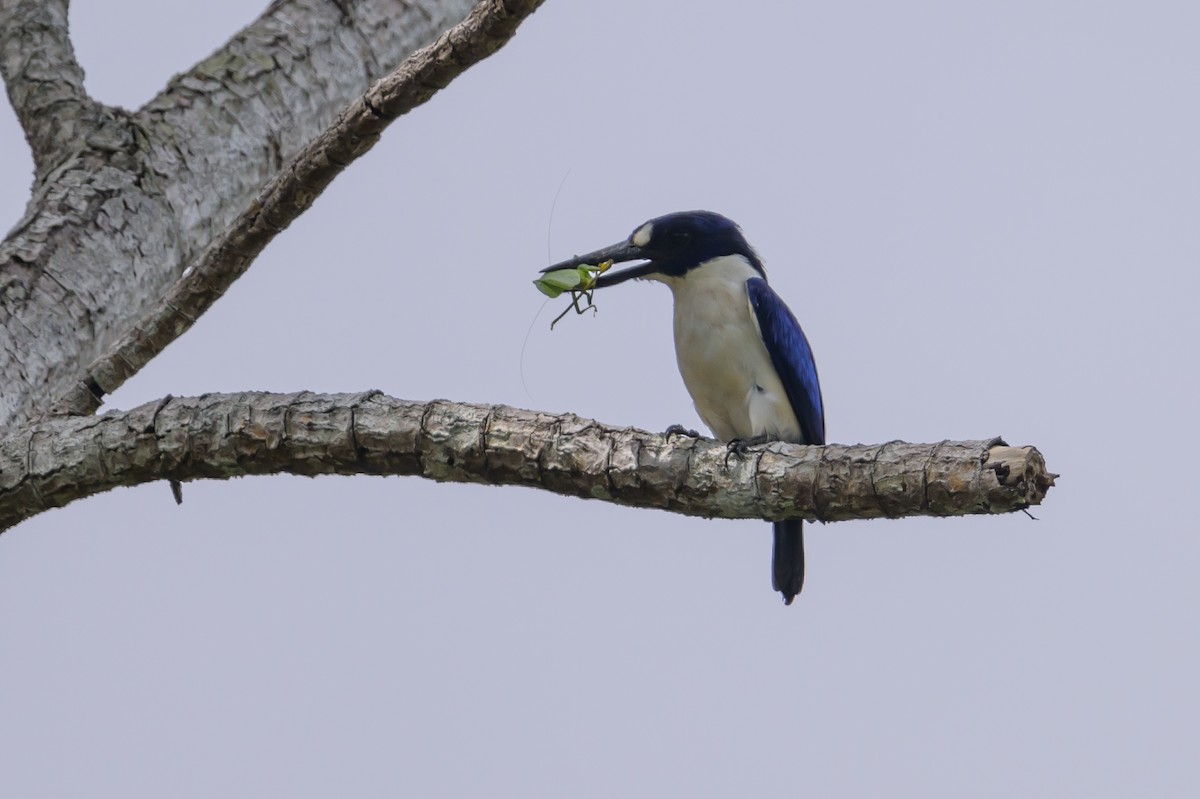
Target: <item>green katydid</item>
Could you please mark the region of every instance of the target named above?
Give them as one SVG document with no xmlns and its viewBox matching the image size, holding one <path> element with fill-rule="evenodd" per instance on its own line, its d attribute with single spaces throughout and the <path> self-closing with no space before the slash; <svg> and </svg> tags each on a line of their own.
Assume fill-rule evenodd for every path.
<svg viewBox="0 0 1200 799">
<path fill-rule="evenodd" d="M 550 298 L 556 298 L 565 292 L 570 292 L 572 299 L 571 304 L 557 317 L 551 323 L 551 329 L 573 308 L 577 314 L 582 314 L 590 308 L 595 313 L 597 309 L 593 300 L 596 278 L 611 267 L 613 263 L 610 259 L 597 265 L 583 264 L 575 267 L 556 270 L 546 273 L 540 278 L 533 281 L 536 287 Z M 579 303 L 581 299 L 586 299 L 586 305 L 581 307 Z"/>
</svg>

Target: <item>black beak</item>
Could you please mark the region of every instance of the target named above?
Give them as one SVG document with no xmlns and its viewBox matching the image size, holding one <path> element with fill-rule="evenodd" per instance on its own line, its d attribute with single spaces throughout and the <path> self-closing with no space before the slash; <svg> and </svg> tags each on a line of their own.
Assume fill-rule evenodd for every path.
<svg viewBox="0 0 1200 799">
<path fill-rule="evenodd" d="M 598 265 L 607 261 L 618 263 L 651 258 L 643 249 L 627 241 L 570 259 L 542 269 L 542 273 L 577 267 L 581 265 Z M 598 276 L 594 285 L 598 288 L 611 286 L 633 279 L 653 274 L 658 268 L 652 261 L 647 261 L 619 271 L 606 271 Z"/>
</svg>

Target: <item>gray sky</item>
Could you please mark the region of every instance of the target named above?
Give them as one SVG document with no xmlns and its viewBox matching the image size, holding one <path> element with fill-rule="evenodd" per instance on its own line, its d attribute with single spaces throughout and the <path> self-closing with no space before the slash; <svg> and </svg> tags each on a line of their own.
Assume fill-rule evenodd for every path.
<svg viewBox="0 0 1200 799">
<path fill-rule="evenodd" d="M 1025 517 L 843 523 L 810 529 L 807 587 L 790 609 L 769 588 L 769 524 L 691 519 L 524 490 L 440 485 L 417 479 L 276 478 L 188 484 L 178 509 L 164 483 L 114 492 L 33 519 L 0 538 L 0 796 L 743 796 L 1189 796 L 1198 784 L 1200 541 L 1192 500 L 1200 198 L 1199 6 L 1183 2 L 846 3 L 549 1 L 506 48 L 399 123 L 274 244 L 209 315 L 113 397 L 109 408 L 206 391 L 379 389 L 402 398 L 500 402 L 659 430 L 674 422 L 700 426 L 674 365 L 668 291 L 641 283 L 598 295 L 600 313 L 547 328 L 554 312 L 528 282 L 540 265 L 621 239 L 646 217 L 704 207 L 738 220 L 809 335 L 820 367 L 832 442 L 991 437 L 1038 446 L 1062 478 L 1033 522 Z M 251 3 L 73 2 L 72 21 L 89 88 L 99 99 L 135 108 L 258 13 Z M 0 109 L 0 220 L 16 221 L 26 200 L 30 160 L 9 108 Z"/>
</svg>

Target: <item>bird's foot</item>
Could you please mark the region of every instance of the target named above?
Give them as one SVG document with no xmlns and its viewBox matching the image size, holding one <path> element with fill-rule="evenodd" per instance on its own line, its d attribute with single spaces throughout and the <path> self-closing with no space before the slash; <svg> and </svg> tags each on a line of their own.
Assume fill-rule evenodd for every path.
<svg viewBox="0 0 1200 799">
<path fill-rule="evenodd" d="M 669 439 L 674 435 L 682 436 L 692 438 L 702 438 L 701 434 L 693 429 L 686 428 L 679 424 L 672 424 L 664 431 L 664 435 Z"/>
<path fill-rule="evenodd" d="M 727 451 L 724 462 L 725 468 L 729 468 L 729 461 L 731 457 L 735 457 L 740 461 L 744 460 L 749 448 L 767 443 L 774 439 L 769 436 L 763 435 L 746 438 L 737 438 L 730 440 L 727 444 Z"/>
</svg>

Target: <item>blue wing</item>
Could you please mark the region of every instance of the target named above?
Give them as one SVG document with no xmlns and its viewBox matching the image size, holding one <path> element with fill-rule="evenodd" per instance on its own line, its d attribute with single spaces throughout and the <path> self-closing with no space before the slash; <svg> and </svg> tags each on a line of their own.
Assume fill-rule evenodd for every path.
<svg viewBox="0 0 1200 799">
<path fill-rule="evenodd" d="M 792 408 L 800 424 L 804 444 L 823 445 L 825 441 L 825 425 L 822 398 L 816 366 L 812 351 L 800 325 L 787 306 L 762 278 L 755 277 L 748 280 L 746 285 L 750 304 L 755 313 L 763 340 L 773 365 L 784 387 Z"/>
</svg>

